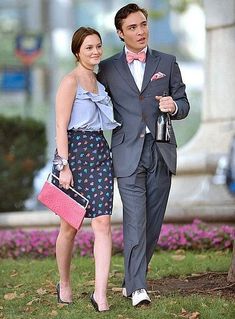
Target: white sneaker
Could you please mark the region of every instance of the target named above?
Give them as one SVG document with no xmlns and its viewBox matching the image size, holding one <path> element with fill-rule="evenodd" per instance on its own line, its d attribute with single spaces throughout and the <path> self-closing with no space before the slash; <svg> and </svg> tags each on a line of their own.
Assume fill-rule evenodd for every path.
<svg viewBox="0 0 235 319">
<path fill-rule="evenodd" d="M 125 287 L 123 288 L 122 289 L 122 295 L 127 298 L 131 299 L 131 296 L 127 296 L 127 291 Z"/>
<path fill-rule="evenodd" d="M 132 305 L 135 306 L 144 304 L 148 304 L 152 301 L 151 300 L 148 295 L 145 289 L 139 289 L 135 291 L 132 294 Z"/>
</svg>

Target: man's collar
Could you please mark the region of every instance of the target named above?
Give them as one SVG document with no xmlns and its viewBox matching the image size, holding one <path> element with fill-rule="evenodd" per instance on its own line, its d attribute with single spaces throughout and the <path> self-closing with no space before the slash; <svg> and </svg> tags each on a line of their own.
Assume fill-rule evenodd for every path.
<svg viewBox="0 0 235 319">
<path fill-rule="evenodd" d="M 134 53 L 136 52 L 133 52 L 126 48 L 128 47 L 124 46 L 125 53 L 129 52 Z M 147 50 L 147 45 L 145 48 L 138 52 L 136 53 L 145 52 L 146 54 Z"/>
</svg>

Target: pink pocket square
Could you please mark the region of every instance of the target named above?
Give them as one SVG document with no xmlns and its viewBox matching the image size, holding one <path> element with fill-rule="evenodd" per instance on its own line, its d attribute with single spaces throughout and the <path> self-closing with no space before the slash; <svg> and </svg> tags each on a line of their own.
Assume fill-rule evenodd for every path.
<svg viewBox="0 0 235 319">
<path fill-rule="evenodd" d="M 157 80 L 162 78 L 166 76 L 167 75 L 161 72 L 158 72 L 156 73 L 152 76 L 151 81 Z"/>
</svg>

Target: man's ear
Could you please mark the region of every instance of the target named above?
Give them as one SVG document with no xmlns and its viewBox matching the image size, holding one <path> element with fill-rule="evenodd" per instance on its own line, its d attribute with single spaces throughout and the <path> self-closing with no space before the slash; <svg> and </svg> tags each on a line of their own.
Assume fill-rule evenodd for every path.
<svg viewBox="0 0 235 319">
<path fill-rule="evenodd" d="M 121 30 L 117 30 L 117 33 L 119 37 L 123 39 L 124 38 L 123 34 Z"/>
</svg>

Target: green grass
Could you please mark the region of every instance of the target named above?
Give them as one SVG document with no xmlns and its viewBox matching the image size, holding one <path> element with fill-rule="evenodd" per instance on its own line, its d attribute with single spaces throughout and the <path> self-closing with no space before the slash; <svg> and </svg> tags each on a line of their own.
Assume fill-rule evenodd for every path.
<svg viewBox="0 0 235 319">
<path fill-rule="evenodd" d="M 56 302 L 55 289 L 55 284 L 58 279 L 57 269 L 55 260 L 50 258 L 41 260 L 23 259 L 15 260 L 5 259 L 0 261 L 0 318 L 10 319 L 49 318 L 62 318 L 75 319 L 92 318 L 139 319 L 145 318 L 152 319 L 183 318 L 179 316 L 183 308 L 189 312 L 199 312 L 202 319 L 235 319 L 235 306 L 234 302 L 219 297 L 203 296 L 195 295 L 184 297 L 177 294 L 173 294 L 167 297 L 153 298 L 151 306 L 147 308 L 133 308 L 129 300 L 122 297 L 120 293 L 111 289 L 121 287 L 123 268 L 123 258 L 120 256 L 113 256 L 109 288 L 109 301 L 112 309 L 107 313 L 98 314 L 94 311 L 89 302 L 89 294 L 93 289 L 94 267 L 94 263 L 93 259 L 85 257 L 75 257 L 73 260 L 72 271 L 74 298 L 74 304 L 71 306 L 59 307 Z M 201 253 L 183 252 L 179 255 L 186 257 L 182 260 L 177 260 L 177 253 L 161 252 L 154 255 L 150 266 L 149 279 L 159 278 L 167 276 L 183 276 L 198 272 L 215 271 L 227 271 L 231 260 L 231 252 L 209 252 Z M 6 300 L 7 297 L 14 298 L 11 300 Z"/>
<path fill-rule="evenodd" d="M 157 278 L 169 276 L 178 276 L 201 272 L 216 271 L 228 271 L 229 264 L 231 261 L 231 256 L 230 252 L 220 252 L 222 251 L 214 252 L 205 252 L 203 253 L 187 252 L 184 255 L 184 251 L 174 252 L 162 252 L 160 255 L 156 254 L 153 257 L 150 264 L 152 271 L 150 271 L 150 277 Z M 180 261 L 175 261 L 174 258 L 175 255 L 180 256 L 185 256 L 185 258 Z"/>
</svg>

